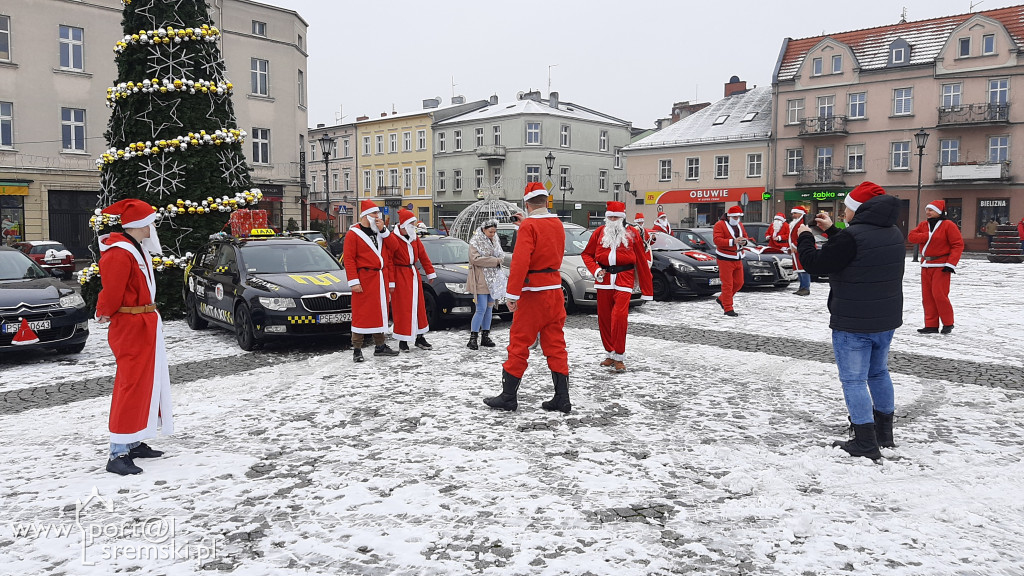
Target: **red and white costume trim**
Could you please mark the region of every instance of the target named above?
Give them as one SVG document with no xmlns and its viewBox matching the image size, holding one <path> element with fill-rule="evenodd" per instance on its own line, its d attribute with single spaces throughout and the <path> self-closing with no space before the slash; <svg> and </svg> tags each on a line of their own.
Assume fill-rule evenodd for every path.
<svg viewBox="0 0 1024 576">
<path fill-rule="evenodd" d="M 391 256 L 382 248 L 390 232 L 386 227 L 377 237 L 378 245 L 356 224 L 351 227 L 346 235 L 343 259 L 349 286 L 362 285 L 363 292 L 352 292 L 352 332 L 358 334 L 386 333 L 388 329 L 388 284 L 387 277 Z"/>
<path fill-rule="evenodd" d="M 436 273 L 422 243 L 417 236 L 409 237 L 401 234 L 401 227 L 397 224 L 394 230 L 383 242 L 385 249 L 389 255 L 389 287 L 394 288 L 391 304 L 393 323 L 392 329 L 394 338 L 401 341 L 414 342 L 417 336 L 427 333 L 429 329 L 425 307 L 421 277 L 415 263 L 420 262 L 429 280 L 436 278 Z"/>
</svg>

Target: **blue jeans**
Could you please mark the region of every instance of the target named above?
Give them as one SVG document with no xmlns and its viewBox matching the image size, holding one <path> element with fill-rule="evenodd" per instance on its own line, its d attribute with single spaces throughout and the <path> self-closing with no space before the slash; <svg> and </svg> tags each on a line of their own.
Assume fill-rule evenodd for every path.
<svg viewBox="0 0 1024 576">
<path fill-rule="evenodd" d="M 811 282 L 811 277 L 809 273 L 803 272 L 798 272 L 799 288 L 804 289 L 809 289 Z"/>
<path fill-rule="evenodd" d="M 128 454 L 131 449 L 139 446 L 142 442 L 133 442 L 135 443 L 123 444 L 110 443 L 110 460 L 113 460 L 123 455 Z"/>
<path fill-rule="evenodd" d="M 874 333 L 855 333 L 833 330 L 832 335 L 834 353 L 845 400 L 851 420 L 855 424 L 864 424 L 873 422 L 872 409 L 888 414 L 894 413 L 894 391 L 887 364 L 889 350 L 894 330 Z"/>
<path fill-rule="evenodd" d="M 482 330 L 490 330 L 492 319 L 492 310 L 491 306 L 494 302 L 493 297 L 489 294 L 479 294 L 475 296 L 476 300 L 475 312 L 471 322 L 471 332 L 478 332 Z"/>
</svg>

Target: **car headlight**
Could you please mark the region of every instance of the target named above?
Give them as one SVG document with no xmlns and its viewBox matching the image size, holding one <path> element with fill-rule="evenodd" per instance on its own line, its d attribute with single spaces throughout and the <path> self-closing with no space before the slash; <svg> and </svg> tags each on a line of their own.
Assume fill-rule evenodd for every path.
<svg viewBox="0 0 1024 576">
<path fill-rule="evenodd" d="M 717 265 L 711 265 L 707 266 L 698 266 L 697 268 L 702 271 L 707 272 L 717 273 L 719 271 Z"/>
<path fill-rule="evenodd" d="M 780 261 L 779 259 L 780 266 L 784 268 L 792 268 L 793 264 L 791 260 L 787 259 L 781 259 Z"/>
<path fill-rule="evenodd" d="M 466 289 L 465 283 L 445 283 L 445 287 L 451 292 L 461 294 L 468 294 L 468 291 Z"/>
<path fill-rule="evenodd" d="M 283 311 L 296 306 L 294 299 L 290 298 L 268 297 L 260 297 L 259 301 L 262 306 L 270 310 L 279 311 Z"/>
<path fill-rule="evenodd" d="M 77 293 L 74 293 L 69 295 L 61 297 L 59 303 L 62 308 L 79 308 L 85 306 L 85 302 L 81 295 Z"/>
<path fill-rule="evenodd" d="M 577 269 L 578 274 L 585 280 L 595 281 L 595 278 L 585 266 L 580 266 Z"/>
<path fill-rule="evenodd" d="M 685 273 L 692 272 L 696 271 L 694 267 L 688 264 L 681 262 L 674 262 L 672 265 L 677 271 Z"/>
<path fill-rule="evenodd" d="M 758 261 L 752 261 L 754 262 L 749 262 L 749 266 L 752 267 L 762 268 L 766 267 L 770 267 L 772 265 L 768 262 Z"/>
</svg>

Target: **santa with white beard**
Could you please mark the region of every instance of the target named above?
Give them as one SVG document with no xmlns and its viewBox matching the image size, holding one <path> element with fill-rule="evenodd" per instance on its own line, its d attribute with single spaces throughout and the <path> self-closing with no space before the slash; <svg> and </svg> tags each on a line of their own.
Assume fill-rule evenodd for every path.
<svg viewBox="0 0 1024 576">
<path fill-rule="evenodd" d="M 643 239 L 634 228 L 625 226 L 625 206 L 623 202 L 609 201 L 607 205 L 604 225 L 595 230 L 582 254 L 582 258 L 589 271 L 594 275 L 597 294 L 599 328 L 606 355 L 601 367 L 611 367 L 617 372 L 625 372 L 624 359 L 629 307 L 635 280 L 639 279 L 643 300 L 653 300 L 652 274 L 647 261 Z"/>
<path fill-rule="evenodd" d="M 671 234 L 672 230 L 667 215 L 663 212 L 659 212 L 653 228 L 655 231 L 662 232 L 666 234 Z"/>
</svg>

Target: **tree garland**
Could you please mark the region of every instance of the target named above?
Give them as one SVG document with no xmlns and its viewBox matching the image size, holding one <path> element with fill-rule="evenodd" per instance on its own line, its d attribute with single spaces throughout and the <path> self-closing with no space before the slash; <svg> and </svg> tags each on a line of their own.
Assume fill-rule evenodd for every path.
<svg viewBox="0 0 1024 576">
<path fill-rule="evenodd" d="M 129 97 L 133 94 L 142 93 L 152 94 L 150 93 L 186 92 L 190 94 L 202 93 L 204 94 L 211 93 L 219 95 L 229 95 L 233 89 L 233 83 L 226 81 L 217 82 L 206 80 L 183 80 L 166 78 L 162 81 L 155 79 L 136 82 L 123 82 L 115 86 L 107 88 L 107 108 L 114 108 L 118 101 Z"/>
<path fill-rule="evenodd" d="M 173 218 L 179 215 L 188 214 L 203 214 L 215 212 L 232 212 L 247 205 L 256 205 L 264 196 L 258 187 L 235 194 L 233 198 L 225 195 L 218 199 L 210 197 L 200 202 L 196 201 L 179 199 L 173 204 L 168 204 L 166 208 L 153 206 L 153 210 L 158 213 L 157 222 L 167 217 Z M 90 226 L 98 235 L 104 228 L 121 224 L 120 216 L 103 213 L 101 209 L 97 208 L 94 215 L 90 219 Z"/>
<path fill-rule="evenodd" d="M 155 271 L 161 272 L 169 268 L 175 268 L 184 269 L 193 256 L 192 252 L 186 252 L 185 256 L 154 256 L 152 259 L 153 266 Z M 100 277 L 100 267 L 96 262 L 76 273 L 77 280 L 83 287 L 95 278 Z"/>
<path fill-rule="evenodd" d="M 133 143 L 124 149 L 111 148 L 102 154 L 96 161 L 97 168 L 101 170 L 106 166 L 120 160 L 124 160 L 140 155 L 146 156 L 179 150 L 184 151 L 190 146 L 216 145 L 242 143 L 247 135 L 244 130 L 232 129 L 219 129 L 210 134 L 203 130 L 198 133 L 189 133 L 185 136 L 179 136 L 173 139 Z"/>
<path fill-rule="evenodd" d="M 199 28 L 175 29 L 170 27 L 153 30 L 140 30 L 137 34 L 125 35 L 122 40 L 116 42 L 113 51 L 119 54 L 123 52 L 131 45 L 163 44 L 180 43 L 186 41 L 200 41 L 215 42 L 219 40 L 221 35 L 219 29 L 204 24 Z"/>
</svg>

